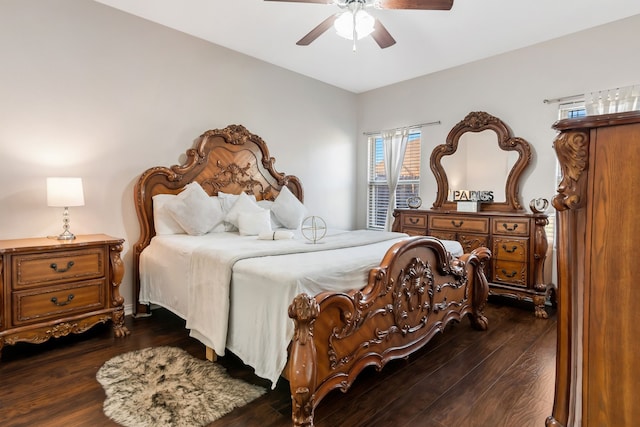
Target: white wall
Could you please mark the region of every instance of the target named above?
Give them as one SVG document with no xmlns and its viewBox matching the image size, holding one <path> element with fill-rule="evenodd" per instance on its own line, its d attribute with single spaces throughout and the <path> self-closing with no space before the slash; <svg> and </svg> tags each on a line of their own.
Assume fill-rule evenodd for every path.
<svg viewBox="0 0 640 427">
<path fill-rule="evenodd" d="M 364 227 L 366 223 L 366 191 L 367 144 L 364 132 L 441 120 L 441 125 L 423 127 L 423 155 L 421 190 L 424 208 L 429 208 L 435 199 L 436 183 L 429 167 L 429 155 L 436 145 L 444 143 L 450 129 L 472 111 L 485 111 L 500 118 L 511 127 L 515 136 L 525 138 L 533 147 L 533 162 L 524 174 L 521 184 L 522 204 L 527 207 L 533 198 L 543 197 L 550 199 L 555 193 L 555 155 L 552 145 L 555 134 L 551 127 L 557 118 L 558 104 L 543 104 L 544 99 L 580 94 L 594 90 L 613 88 L 640 83 L 640 15 L 551 41 L 361 94 L 358 98 L 358 152 L 357 227 Z"/>
<path fill-rule="evenodd" d="M 140 173 L 151 166 L 179 164 L 185 151 L 203 131 L 240 123 L 266 140 L 278 171 L 299 176 L 304 185 L 305 201 L 311 212 L 324 217 L 331 226 L 353 228 L 355 216 L 353 198 L 355 175 L 356 95 L 124 13 L 95 2 L 83 0 L 1 0 L 0 13 L 0 239 L 55 235 L 61 232 L 62 209 L 46 207 L 45 177 L 50 176 L 81 176 L 85 184 L 85 207 L 71 208 L 71 230 L 77 234 L 103 233 L 127 239 L 123 253 L 126 272 L 121 289 L 128 309 L 133 299 L 131 288 L 131 248 L 138 238 L 139 230 L 133 203 L 133 186 Z"/>
</svg>

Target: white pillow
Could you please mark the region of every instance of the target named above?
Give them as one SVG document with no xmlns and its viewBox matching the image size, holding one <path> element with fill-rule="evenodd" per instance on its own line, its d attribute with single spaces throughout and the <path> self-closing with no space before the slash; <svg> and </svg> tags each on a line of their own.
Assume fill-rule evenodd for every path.
<svg viewBox="0 0 640 427">
<path fill-rule="evenodd" d="M 221 218 L 219 222 L 215 225 L 213 229 L 208 232 L 222 232 L 226 231 L 224 218 L 225 214 L 222 208 L 221 200 L 216 196 L 210 196 L 210 200 L 214 205 L 214 209 L 216 212 L 216 217 L 217 219 Z"/>
<path fill-rule="evenodd" d="M 184 190 L 174 199 L 169 201 L 166 205 L 167 209 L 174 220 L 190 235 L 202 235 L 207 233 L 223 223 L 224 217 L 220 203 L 217 199 L 212 199 L 196 181 L 186 185 Z"/>
<path fill-rule="evenodd" d="M 233 194 L 218 192 L 217 196 L 220 200 L 224 213 L 227 214 L 231 209 L 237 200 L 240 195 L 238 194 Z M 255 203 L 256 199 L 255 195 L 248 195 Z"/>
<path fill-rule="evenodd" d="M 238 223 L 239 233 L 242 235 L 259 235 L 260 233 L 272 231 L 271 224 L 271 213 L 269 210 L 261 209 L 260 211 L 252 212 L 240 212 L 238 216 Z"/>
<path fill-rule="evenodd" d="M 152 201 L 154 222 L 154 226 L 156 235 L 185 234 L 185 230 L 174 220 L 167 209 L 166 204 L 177 197 L 176 195 L 168 194 L 158 194 L 152 197 Z"/>
<path fill-rule="evenodd" d="M 271 211 L 270 215 L 271 217 L 271 228 L 273 229 L 282 228 L 283 226 L 272 211 L 271 212 L 272 205 L 273 207 L 274 202 L 269 200 L 259 200 L 261 201 L 257 201 L 258 206 L 259 206 L 264 209 L 267 209 Z"/>
<path fill-rule="evenodd" d="M 254 197 L 253 199 L 245 193 L 241 193 L 231 208 L 226 215 L 224 219 L 227 222 L 233 225 L 237 230 L 238 226 L 238 218 L 239 214 L 243 212 L 248 213 L 254 213 L 264 210 L 256 204 Z"/>
<path fill-rule="evenodd" d="M 295 229 L 299 228 L 303 220 L 307 214 L 307 209 L 285 185 L 281 190 L 275 200 L 271 209 L 280 223 L 288 229 Z"/>
<path fill-rule="evenodd" d="M 233 194 L 218 192 L 218 197 L 220 201 L 223 211 L 226 216 L 233 206 L 237 200 L 240 194 Z M 237 231 L 237 226 L 225 220 L 225 231 Z M 255 203 L 256 200 L 255 195 L 248 195 Z"/>
</svg>

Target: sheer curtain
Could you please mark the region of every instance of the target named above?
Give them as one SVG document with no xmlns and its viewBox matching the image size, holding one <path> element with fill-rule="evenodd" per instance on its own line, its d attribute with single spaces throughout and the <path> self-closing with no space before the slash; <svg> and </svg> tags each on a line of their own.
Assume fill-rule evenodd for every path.
<svg viewBox="0 0 640 427">
<path fill-rule="evenodd" d="M 393 212 L 396 206 L 396 190 L 401 172 L 408 140 L 409 132 L 409 128 L 404 128 L 399 131 L 394 130 L 382 132 L 384 155 L 384 165 L 389 191 L 389 202 L 385 224 L 385 230 L 390 232 L 393 222 Z"/>
</svg>

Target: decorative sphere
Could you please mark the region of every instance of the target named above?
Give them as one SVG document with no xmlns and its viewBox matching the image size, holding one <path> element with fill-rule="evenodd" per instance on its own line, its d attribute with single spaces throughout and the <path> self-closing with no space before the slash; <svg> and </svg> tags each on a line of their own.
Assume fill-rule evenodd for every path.
<svg viewBox="0 0 640 427">
<path fill-rule="evenodd" d="M 538 198 L 536 199 L 532 199 L 529 206 L 532 212 L 537 214 L 546 211 L 549 206 L 549 201 L 546 199 L 542 198 Z"/>
<path fill-rule="evenodd" d="M 301 226 L 301 233 L 305 238 L 313 243 L 316 243 L 324 237 L 325 237 L 327 229 L 325 221 L 321 217 L 317 216 L 309 216 L 304 219 Z"/>
<path fill-rule="evenodd" d="M 420 197 L 418 196 L 412 196 L 407 199 L 407 203 L 408 207 L 412 209 L 416 209 L 420 207 L 422 203 L 422 201 Z"/>
</svg>

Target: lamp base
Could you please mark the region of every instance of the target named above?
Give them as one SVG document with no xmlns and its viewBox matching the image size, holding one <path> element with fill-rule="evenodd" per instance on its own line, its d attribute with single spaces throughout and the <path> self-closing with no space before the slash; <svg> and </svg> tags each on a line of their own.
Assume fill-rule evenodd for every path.
<svg viewBox="0 0 640 427">
<path fill-rule="evenodd" d="M 72 240 L 76 238 L 74 234 L 70 232 L 70 218 L 69 211 L 68 207 L 64 207 L 63 216 L 63 232 L 59 235 L 57 237 L 58 240 Z"/>
<path fill-rule="evenodd" d="M 65 229 L 60 235 L 56 236 L 56 239 L 61 240 L 72 240 L 76 238 L 76 236 L 67 229 Z"/>
</svg>

